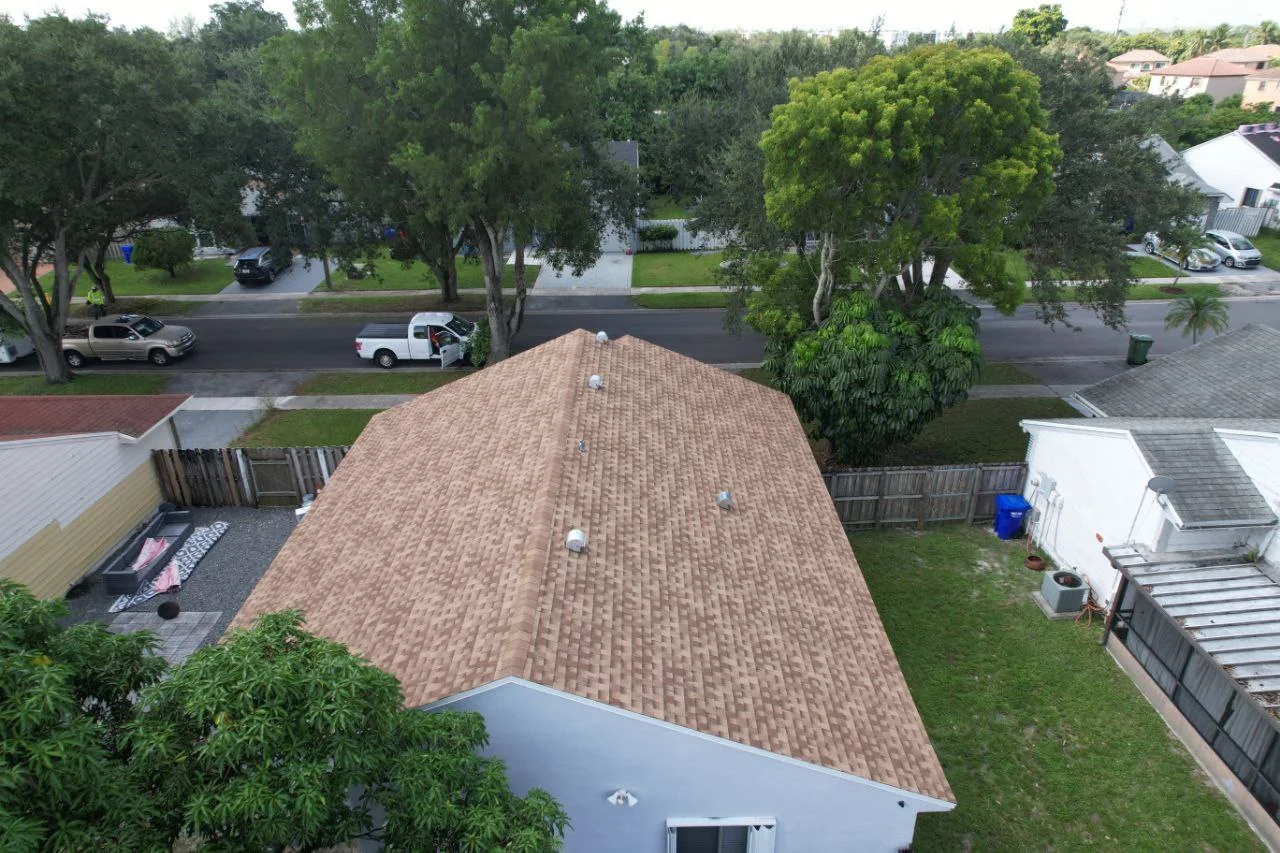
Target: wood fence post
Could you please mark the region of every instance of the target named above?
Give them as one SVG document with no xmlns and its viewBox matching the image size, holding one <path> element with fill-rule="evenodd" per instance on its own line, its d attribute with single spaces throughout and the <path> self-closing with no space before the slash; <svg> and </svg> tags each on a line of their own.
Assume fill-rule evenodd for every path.
<svg viewBox="0 0 1280 853">
<path fill-rule="evenodd" d="M 984 469 L 983 463 L 978 463 L 972 471 L 972 480 L 966 517 L 966 524 L 973 525 L 976 513 L 976 506 L 978 501 Z"/>
<path fill-rule="evenodd" d="M 887 482 L 888 474 L 886 468 L 880 468 L 879 473 L 880 479 L 875 513 L 876 517 L 875 529 L 880 529 L 883 525 L 885 510 L 887 503 L 886 497 L 887 491 Z"/>
<path fill-rule="evenodd" d="M 934 490 L 935 480 L 939 470 L 935 467 L 927 469 L 923 472 L 925 479 L 924 486 L 920 500 L 920 506 L 917 515 L 917 529 L 923 529 L 925 525 L 930 499 Z"/>
</svg>

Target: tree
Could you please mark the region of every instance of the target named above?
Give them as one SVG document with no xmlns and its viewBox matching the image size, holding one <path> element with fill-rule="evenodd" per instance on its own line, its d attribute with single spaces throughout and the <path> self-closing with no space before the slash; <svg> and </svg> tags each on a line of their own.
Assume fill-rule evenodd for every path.
<svg viewBox="0 0 1280 853">
<path fill-rule="evenodd" d="M 97 19 L 72 21 L 58 15 L 30 21 L 24 29 L 0 17 L 0 91 L 7 93 L 0 106 L 0 234 L 0 266 L 15 285 L 16 295 L 0 296 L 0 308 L 20 324 L 32 340 L 47 381 L 63 384 L 71 378 L 59 342 L 79 275 L 88 262 L 112 207 L 121 197 L 140 188 L 165 182 L 183 164 L 195 88 L 164 39 L 155 32 L 110 30 Z M 50 282 L 41 282 L 35 270 L 47 260 L 53 264 Z"/>
<path fill-rule="evenodd" d="M 1024 8 L 1017 11 L 1013 20 L 1012 31 L 1025 37 L 1033 46 L 1044 46 L 1067 29 L 1067 21 L 1059 4 L 1041 4 L 1037 9 Z"/>
<path fill-rule="evenodd" d="M 925 47 L 901 56 L 875 58 L 860 71 L 837 70 L 792 83 L 789 102 L 775 110 L 772 124 L 761 140 L 765 158 L 765 201 L 770 220 L 785 233 L 812 232 L 819 235 L 819 260 L 811 320 L 821 324 L 836 284 L 837 265 L 848 262 L 877 297 L 908 305 L 943 287 L 944 277 L 953 262 L 963 265 L 972 293 L 1007 308 L 1021 302 L 1023 283 L 1012 279 L 1004 264 L 1004 250 L 1022 237 L 1036 211 L 1052 191 L 1052 168 L 1060 153 L 1046 126 L 1036 79 L 1000 50 Z M 934 262 L 928 278 L 922 268 L 928 258 Z"/>
<path fill-rule="evenodd" d="M 1218 335 L 1229 327 L 1229 315 L 1227 307 L 1216 294 L 1198 293 L 1180 297 L 1171 305 L 1164 321 L 1164 329 L 1181 328 L 1183 338 L 1190 334 L 1195 344 L 1199 334 L 1211 330 Z"/>
<path fill-rule="evenodd" d="M 1205 47 L 1210 51 L 1219 50 L 1230 46 L 1232 39 L 1232 30 L 1230 24 L 1222 23 L 1206 32 Z"/>
<path fill-rule="evenodd" d="M 128 767 L 129 752 L 123 735 L 134 714 L 133 693 L 157 682 L 164 668 L 163 659 L 151 653 L 158 644 L 150 634 L 112 634 L 96 623 L 59 627 L 68 610 L 61 600 L 39 600 L 18 584 L 0 579 L 0 837 L 6 850 L 152 849 L 154 840 L 146 827 L 156 816 L 154 805 L 135 784 Z"/>
<path fill-rule="evenodd" d="M 182 228 L 162 228 L 144 231 L 136 236 L 131 260 L 134 265 L 141 269 L 162 269 L 168 272 L 171 279 L 176 277 L 177 268 L 192 263 L 195 246 L 195 237 L 189 230 Z"/>
<path fill-rule="evenodd" d="M 801 420 L 814 423 L 842 461 L 852 464 L 875 463 L 890 445 L 912 440 L 928 421 L 948 406 L 963 401 L 982 364 L 977 336 L 977 310 L 951 294 L 936 294 L 909 306 L 885 304 L 863 290 L 841 295 L 832 303 L 830 316 L 817 328 L 806 328 L 795 313 L 755 313 L 755 325 L 769 336 L 764 367 L 774 374 L 776 387 L 792 396 Z"/>
<path fill-rule="evenodd" d="M 1280 41 L 1280 24 L 1272 20 L 1263 20 L 1256 26 L 1252 32 L 1252 40 L 1258 44 L 1274 44 Z"/>
<path fill-rule="evenodd" d="M 300 612 L 262 615 L 251 629 L 233 630 L 221 644 L 202 648 L 163 681 L 145 690 L 138 701 L 145 710 L 129 729 L 128 740 L 136 770 L 159 809 L 154 820 L 162 837 L 196 834 L 214 849 L 261 849 L 311 851 L 364 837 L 404 849 L 500 849 L 517 841 L 530 851 L 556 850 L 568 819 L 552 798 L 536 788 L 522 798 L 510 793 L 502 763 L 477 754 L 486 741 L 483 721 L 477 714 L 424 712 L 403 707 L 403 696 L 395 678 L 349 653 L 344 646 L 302 631 Z"/>
</svg>

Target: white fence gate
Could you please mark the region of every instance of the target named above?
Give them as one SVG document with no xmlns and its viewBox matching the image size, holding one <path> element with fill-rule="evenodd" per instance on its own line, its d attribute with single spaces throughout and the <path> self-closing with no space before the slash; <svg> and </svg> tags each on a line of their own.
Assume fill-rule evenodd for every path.
<svg viewBox="0 0 1280 853">
<path fill-rule="evenodd" d="M 1213 229 L 1233 231 L 1248 237 L 1257 236 L 1262 227 L 1276 227 L 1276 208 L 1252 207 L 1238 207 L 1236 208 L 1219 208 L 1213 218 Z"/>
<path fill-rule="evenodd" d="M 694 236 L 686 226 L 687 220 L 683 219 L 642 219 L 636 221 L 637 229 L 653 225 L 668 225 L 675 226 L 678 230 L 677 235 L 672 242 L 672 249 L 678 251 L 709 250 L 716 250 L 725 248 L 728 244 L 728 239 L 704 233 Z"/>
</svg>

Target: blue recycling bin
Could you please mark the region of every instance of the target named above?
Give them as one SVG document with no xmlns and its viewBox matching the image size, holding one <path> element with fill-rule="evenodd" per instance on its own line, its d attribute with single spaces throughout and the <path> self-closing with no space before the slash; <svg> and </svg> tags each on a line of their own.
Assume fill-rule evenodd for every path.
<svg viewBox="0 0 1280 853">
<path fill-rule="evenodd" d="M 125 264 L 131 264 L 131 258 L 134 247 L 134 244 L 122 244 L 120 247 L 121 253 Z"/>
<path fill-rule="evenodd" d="M 1015 538 L 1021 533 L 1027 513 L 1031 510 L 1031 506 L 1021 495 L 1013 494 L 996 495 L 995 502 L 996 511 L 994 525 L 994 531 L 999 539 L 1006 540 Z"/>
</svg>

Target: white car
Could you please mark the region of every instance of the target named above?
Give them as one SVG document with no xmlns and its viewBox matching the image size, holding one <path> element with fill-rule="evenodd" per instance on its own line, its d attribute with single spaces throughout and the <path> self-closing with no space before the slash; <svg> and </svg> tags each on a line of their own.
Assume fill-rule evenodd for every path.
<svg viewBox="0 0 1280 853">
<path fill-rule="evenodd" d="M 33 353 L 34 345 L 30 338 L 20 331 L 14 332 L 6 332 L 0 329 L 0 364 L 12 363 Z"/>
<path fill-rule="evenodd" d="M 1244 236 L 1236 232 L 1221 230 L 1209 230 L 1204 233 L 1209 241 L 1208 247 L 1219 256 L 1223 265 L 1233 268 L 1252 268 L 1260 265 L 1262 257 L 1260 251 Z"/>
<path fill-rule="evenodd" d="M 1218 266 L 1220 259 L 1216 253 L 1206 248 L 1198 247 L 1191 249 L 1186 258 L 1176 256 L 1171 250 L 1164 250 L 1159 237 L 1155 232 L 1147 232 L 1143 239 L 1143 247 L 1147 254 L 1157 255 L 1190 271 L 1209 271 L 1214 269 Z"/>
</svg>

